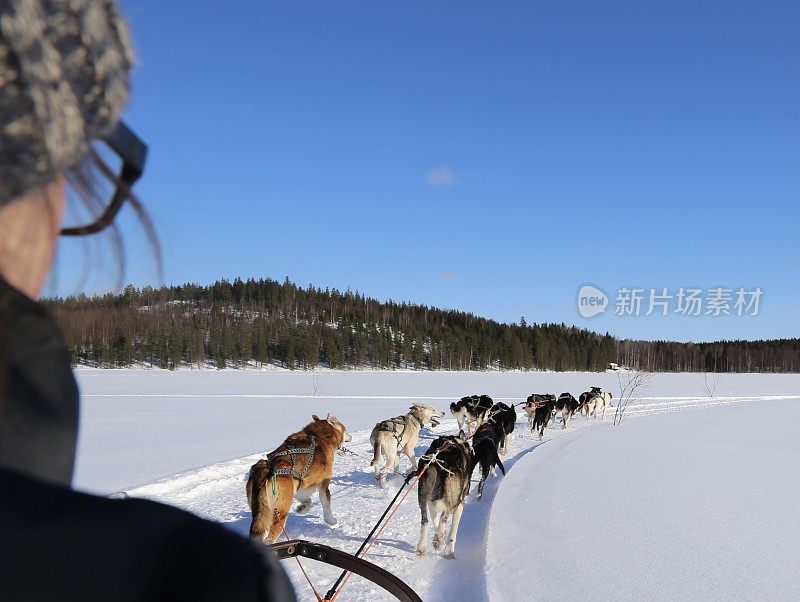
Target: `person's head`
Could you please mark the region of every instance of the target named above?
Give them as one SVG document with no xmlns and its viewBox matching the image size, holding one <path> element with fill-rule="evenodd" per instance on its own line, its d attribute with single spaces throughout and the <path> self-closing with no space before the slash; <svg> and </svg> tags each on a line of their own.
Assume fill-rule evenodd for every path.
<svg viewBox="0 0 800 602">
<path fill-rule="evenodd" d="M 5 0 L 0 3 L 0 277 L 30 297 L 38 296 L 51 266 L 57 238 L 61 230 L 65 201 L 66 178 L 75 174 L 87 156 L 90 142 L 103 137 L 114 127 L 128 98 L 132 53 L 127 30 L 113 2 L 106 0 Z"/>
</svg>

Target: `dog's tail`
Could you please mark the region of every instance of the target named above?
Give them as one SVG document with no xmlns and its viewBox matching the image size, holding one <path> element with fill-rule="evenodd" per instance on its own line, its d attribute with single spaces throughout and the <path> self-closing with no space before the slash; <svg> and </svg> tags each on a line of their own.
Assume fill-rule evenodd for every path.
<svg viewBox="0 0 800 602">
<path fill-rule="evenodd" d="M 273 497 L 268 489 L 268 484 L 271 480 L 273 468 L 269 460 L 260 459 L 251 469 L 246 488 L 248 504 L 251 508 L 252 518 L 250 529 L 250 537 L 262 539 L 270 526 L 272 513 L 274 512 L 273 503 Z"/>
<path fill-rule="evenodd" d="M 373 446 L 373 458 L 370 463 L 370 466 L 380 466 L 380 450 L 381 444 L 377 437 L 375 437 L 372 442 Z"/>
<path fill-rule="evenodd" d="M 503 475 L 505 476 L 506 472 L 497 452 L 497 450 L 493 445 L 493 451 L 495 464 L 499 467 Z"/>
</svg>

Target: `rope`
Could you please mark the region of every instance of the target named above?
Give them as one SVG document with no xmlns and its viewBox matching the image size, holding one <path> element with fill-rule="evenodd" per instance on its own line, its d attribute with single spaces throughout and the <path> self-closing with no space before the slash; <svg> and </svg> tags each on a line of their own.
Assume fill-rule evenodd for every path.
<svg viewBox="0 0 800 602">
<path fill-rule="evenodd" d="M 453 474 L 453 472 L 443 466 L 442 461 L 437 458 L 438 451 L 431 456 L 425 455 L 421 456 L 420 460 L 428 459 L 428 463 L 425 468 L 431 464 L 436 464 L 439 469 L 449 474 Z"/>
<path fill-rule="evenodd" d="M 337 451 L 341 451 L 343 453 L 347 453 L 364 459 L 371 460 L 372 458 L 363 455 L 353 451 L 343 446 L 340 446 Z"/>
<path fill-rule="evenodd" d="M 317 601 L 320 602 L 324 602 L 323 598 L 319 594 L 314 586 L 300 560 L 299 556 L 295 556 L 295 558 L 299 567 L 306 580 L 311 588 Z M 280 521 L 282 531 L 287 541 L 291 540 L 286 531 L 284 525 Z M 276 511 L 276 518 L 277 516 L 277 509 Z"/>
</svg>

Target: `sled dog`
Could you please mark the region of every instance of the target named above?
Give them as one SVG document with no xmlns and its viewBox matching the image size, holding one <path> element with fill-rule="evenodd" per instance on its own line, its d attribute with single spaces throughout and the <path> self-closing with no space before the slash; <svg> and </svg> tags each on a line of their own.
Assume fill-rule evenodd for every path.
<svg viewBox="0 0 800 602">
<path fill-rule="evenodd" d="M 462 397 L 458 402 L 450 403 L 450 409 L 451 413 L 458 422 L 459 430 L 465 430 L 465 425 L 467 431 L 472 432 L 477 426 L 479 422 L 483 420 L 487 412 L 493 404 L 492 399 L 487 395 L 474 395 Z"/>
<path fill-rule="evenodd" d="M 600 420 L 604 420 L 607 410 L 611 407 L 612 394 L 608 392 L 599 392 L 592 397 L 588 404 L 593 404 L 593 411 L 589 414 L 596 418 L 598 411 L 601 412 Z"/>
<path fill-rule="evenodd" d="M 542 440 L 544 430 L 547 426 L 551 418 L 555 408 L 556 401 L 552 399 L 548 399 L 545 403 L 536 408 L 534 412 L 534 418 L 532 428 L 532 432 L 539 430 L 539 439 Z"/>
<path fill-rule="evenodd" d="M 563 392 L 556 401 L 555 408 L 556 413 L 560 411 L 562 416 L 562 428 L 566 429 L 569 421 L 579 406 L 578 400 L 568 392 Z"/>
<path fill-rule="evenodd" d="M 491 421 L 486 421 L 477 430 L 472 440 L 473 454 L 473 459 L 470 476 L 476 466 L 480 465 L 481 469 L 481 476 L 476 495 L 476 499 L 481 500 L 484 484 L 491 470 L 494 475 L 494 467 L 497 465 L 505 476 L 505 469 L 498 455 L 498 446 L 503 437 L 502 429 Z"/>
<path fill-rule="evenodd" d="M 499 438 L 499 455 L 506 455 L 512 439 L 512 434 L 516 423 L 517 415 L 514 405 L 510 406 L 504 403 L 500 402 L 493 405 L 489 412 L 489 421 L 494 423 L 497 427 Z"/>
<path fill-rule="evenodd" d="M 441 436 L 434 440 L 424 456 L 420 458 L 419 469 L 424 471 L 418 483 L 418 499 L 421 512 L 421 522 L 420 537 L 416 549 L 418 555 L 424 555 L 427 550 L 427 530 L 430 516 L 434 529 L 433 548 L 439 550 L 444 540 L 445 524 L 451 515 L 452 520 L 444 556 L 453 558 L 457 534 L 465 499 L 469 492 L 471 469 L 473 465 L 472 454 L 462 432 L 458 436 Z"/>
<path fill-rule="evenodd" d="M 329 484 L 332 477 L 334 455 L 343 443 L 351 440 L 344 425 L 331 413 L 324 420 L 313 414 L 313 421 L 300 431 L 291 435 L 276 449 L 251 467 L 246 486 L 247 500 L 252 513 L 250 536 L 273 544 L 285 525 L 293 497 L 301 502 L 295 511 L 302 513 L 308 510 L 314 490 L 318 490 L 325 522 L 335 526 L 336 521 L 331 510 Z"/>
<path fill-rule="evenodd" d="M 580 394 L 579 398 L 579 402 L 578 411 L 582 414 L 588 416 L 588 408 L 589 402 L 596 394 L 601 392 L 602 389 L 599 387 L 592 387 L 590 391 L 586 391 Z"/>
<path fill-rule="evenodd" d="M 438 426 L 437 418 L 441 418 L 446 414 L 427 404 L 412 404 L 409 412 L 405 415 L 385 420 L 376 424 L 370 435 L 370 442 L 373 448 L 373 458 L 370 464 L 374 470 L 375 477 L 383 488 L 386 484 L 386 474 L 381 472 L 381 454 L 386 456 L 385 472 L 396 470 L 400 452 L 404 453 L 410 460 L 413 470 L 418 469 L 414 451 L 419 439 L 421 427 L 425 425 Z"/>
<path fill-rule="evenodd" d="M 537 407 L 550 400 L 555 401 L 556 399 L 555 394 L 538 394 L 534 393 L 528 397 L 523 408 L 528 417 L 528 422 L 530 427 L 533 428 L 533 423 L 535 411 Z"/>
</svg>

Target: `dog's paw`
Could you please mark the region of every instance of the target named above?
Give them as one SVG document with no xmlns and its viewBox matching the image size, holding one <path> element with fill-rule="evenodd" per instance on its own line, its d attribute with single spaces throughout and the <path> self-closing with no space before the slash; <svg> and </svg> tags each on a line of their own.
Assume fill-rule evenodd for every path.
<svg viewBox="0 0 800 602">
<path fill-rule="evenodd" d="M 423 556 L 426 554 L 426 550 L 424 549 L 417 548 L 416 550 L 416 554 L 419 556 Z"/>
<path fill-rule="evenodd" d="M 333 516 L 327 517 L 328 516 L 324 517 L 324 521 L 329 525 L 334 527 L 337 523 L 337 521 Z"/>
<path fill-rule="evenodd" d="M 308 512 L 310 507 L 310 503 L 302 503 L 297 506 L 295 510 L 296 514 L 304 514 Z"/>
<path fill-rule="evenodd" d="M 435 535 L 432 542 L 433 548 L 436 550 L 440 549 L 442 544 L 441 537 L 440 539 L 439 535 Z"/>
<path fill-rule="evenodd" d="M 451 551 L 444 555 L 444 558 L 449 559 L 455 559 L 455 555 L 454 552 Z"/>
</svg>

